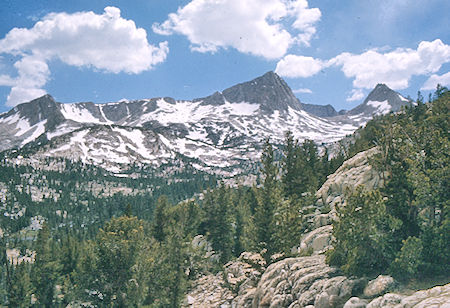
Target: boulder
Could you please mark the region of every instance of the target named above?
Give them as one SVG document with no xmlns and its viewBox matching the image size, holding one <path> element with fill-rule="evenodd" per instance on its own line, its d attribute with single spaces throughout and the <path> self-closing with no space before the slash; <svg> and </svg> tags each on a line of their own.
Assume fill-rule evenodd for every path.
<svg viewBox="0 0 450 308">
<path fill-rule="evenodd" d="M 373 297 L 385 294 L 386 293 L 392 289 L 395 285 L 395 281 L 394 280 L 391 276 L 379 275 L 377 278 L 369 282 L 364 290 L 364 296 L 369 297 Z"/>
<path fill-rule="evenodd" d="M 400 304 L 403 305 L 400 307 L 409 307 L 420 308 L 433 307 L 450 308 L 450 283 L 443 286 L 437 286 L 427 290 L 418 291 L 411 295 L 403 298 Z"/>
<path fill-rule="evenodd" d="M 344 304 L 343 308 L 365 308 L 367 305 L 368 301 L 364 299 L 361 299 L 357 297 L 352 297 Z"/>
<path fill-rule="evenodd" d="M 301 243 L 299 248 L 299 252 L 306 251 L 311 251 L 317 254 L 322 253 L 327 250 L 331 247 L 332 233 L 332 225 L 326 225 L 309 232 L 302 237 Z"/>
<path fill-rule="evenodd" d="M 374 299 L 365 307 L 370 308 L 425 308 L 436 307 L 446 308 L 450 307 L 450 284 L 442 286 L 437 286 L 427 290 L 418 291 L 409 296 L 398 294 L 393 293 L 389 293 Z"/>
<path fill-rule="evenodd" d="M 222 272 L 220 272 L 215 275 L 211 274 L 203 276 L 195 281 L 185 299 L 184 307 L 251 307 L 257 285 L 265 268 L 266 262 L 259 253 L 243 252 L 239 258 L 235 261 L 228 262 L 224 267 Z M 201 244 L 196 246 L 203 247 L 205 242 L 201 237 L 196 241 Z"/>
<path fill-rule="evenodd" d="M 316 204 L 319 208 L 324 207 L 329 207 L 330 211 L 327 215 L 333 220 L 335 217 L 335 209 L 336 207 L 345 203 L 344 196 L 347 190 L 353 191 L 358 185 L 362 185 L 369 190 L 377 189 L 383 185 L 383 179 L 377 171 L 373 169 L 369 162 L 369 158 L 378 153 L 378 148 L 373 148 L 357 154 L 353 157 L 343 163 L 333 174 L 329 175 L 327 179 L 320 189 L 316 193 L 317 200 Z M 321 217 L 319 221 L 316 221 L 316 226 L 322 224 L 325 217 Z"/>
<path fill-rule="evenodd" d="M 188 293 L 184 302 L 183 307 L 197 307 L 201 308 L 216 307 L 231 307 L 231 303 L 234 298 L 234 296 L 230 289 L 225 287 L 225 282 L 222 277 L 222 273 L 219 273 L 215 275 L 210 274 L 202 277 L 196 281 L 192 288 Z"/>
<path fill-rule="evenodd" d="M 400 295 L 392 293 L 388 293 L 371 301 L 367 306 L 367 308 L 383 308 L 381 307 L 391 308 L 398 307 L 403 297 Z"/>
<path fill-rule="evenodd" d="M 338 270 L 325 264 L 325 256 L 321 255 L 316 256 L 293 258 L 288 258 L 270 265 L 264 273 L 261 278 L 254 293 L 254 298 L 252 303 L 252 307 L 304 307 L 310 305 L 317 307 L 336 307 L 340 305 L 352 295 L 354 290 L 361 284 L 359 280 L 350 279 L 340 275 Z"/>
<path fill-rule="evenodd" d="M 193 249 L 198 251 L 202 251 L 204 254 L 205 258 L 208 258 L 212 260 L 210 261 L 216 261 L 219 259 L 219 255 L 214 252 L 216 251 L 213 250 L 211 245 L 207 239 L 206 236 L 202 235 L 198 235 L 193 238 L 193 239 L 191 243 Z"/>
</svg>

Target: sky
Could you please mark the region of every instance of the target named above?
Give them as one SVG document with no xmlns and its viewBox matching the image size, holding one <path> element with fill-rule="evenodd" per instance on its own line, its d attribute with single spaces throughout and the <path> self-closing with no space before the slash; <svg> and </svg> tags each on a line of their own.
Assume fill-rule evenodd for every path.
<svg viewBox="0 0 450 308">
<path fill-rule="evenodd" d="M 426 98 L 438 84 L 450 87 L 450 1 L 446 0 L 172 0 L 118 0 L 114 1 L 94 0 L 61 1 L 57 0 L 2 0 L 0 7 L 0 112 L 4 112 L 17 105 L 48 93 L 60 102 L 93 102 L 98 103 L 168 96 L 185 100 L 202 97 L 255 78 L 273 70 L 284 79 L 303 103 L 330 104 L 338 110 L 352 108 L 360 104 L 377 83 L 384 83 L 404 96 L 416 97 L 419 89 Z"/>
</svg>

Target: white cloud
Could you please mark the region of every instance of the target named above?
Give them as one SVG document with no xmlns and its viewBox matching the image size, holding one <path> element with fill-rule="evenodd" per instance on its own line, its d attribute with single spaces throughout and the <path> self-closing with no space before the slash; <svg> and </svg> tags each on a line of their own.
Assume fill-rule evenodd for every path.
<svg viewBox="0 0 450 308">
<path fill-rule="evenodd" d="M 50 72 L 47 63 L 39 58 L 31 56 L 26 56 L 14 64 L 19 73 L 19 75 L 10 86 L 12 86 L 10 94 L 8 96 L 6 105 L 10 106 L 14 106 L 19 103 L 28 101 L 46 94 L 45 90 L 41 89 L 47 82 L 50 75 Z"/>
<path fill-rule="evenodd" d="M 439 84 L 446 87 L 450 86 L 450 72 L 447 73 L 442 75 L 438 75 L 434 74 L 429 77 L 422 87 L 421 90 L 435 90 L 437 86 L 437 84 Z"/>
<path fill-rule="evenodd" d="M 415 75 L 426 75 L 437 72 L 443 64 L 450 61 L 450 46 L 445 44 L 441 40 L 437 39 L 431 42 L 422 41 L 416 50 L 405 48 L 401 48 L 388 52 L 382 53 L 375 49 L 369 50 L 361 54 L 357 55 L 349 53 L 343 53 L 330 60 L 331 65 L 341 66 L 346 77 L 350 78 L 354 78 L 353 85 L 356 88 L 362 88 L 371 89 L 379 82 L 385 83 L 390 87 L 397 90 L 408 88 L 411 77 Z"/>
<path fill-rule="evenodd" d="M 10 87 L 15 85 L 16 83 L 15 79 L 14 79 L 7 75 L 2 74 L 1 76 L 0 74 L 0 86 L 6 86 Z"/>
<path fill-rule="evenodd" d="M 200 52 L 215 52 L 221 48 L 232 47 L 241 52 L 255 55 L 270 59 L 276 59 L 283 56 L 291 45 L 298 43 L 308 45 L 315 32 L 314 24 L 320 19 L 321 14 L 319 9 L 315 8 L 310 9 L 306 0 L 287 1 L 283 0 L 193 0 L 176 12 L 169 15 L 167 20 L 161 24 L 153 24 L 153 31 L 161 35 L 181 34 L 187 37 L 191 44 L 191 49 Z M 289 19 L 294 19 L 293 23 L 286 25 Z"/>
<path fill-rule="evenodd" d="M 329 64 L 321 60 L 310 57 L 293 55 L 287 55 L 282 59 L 278 62 L 276 67 L 275 72 L 281 76 L 285 77 L 296 78 L 300 77 L 303 78 L 310 77 L 316 74 L 321 70 Z"/>
<path fill-rule="evenodd" d="M 162 42 L 157 46 L 148 44 L 146 30 L 137 27 L 133 21 L 124 19 L 120 16 L 120 9 L 113 7 L 106 7 L 103 14 L 99 15 L 92 12 L 80 12 L 72 14 L 62 13 L 52 13 L 47 15 L 30 29 L 20 28 L 13 28 L 0 42 L 0 52 L 24 57 L 15 64 L 19 76 L 8 98 L 8 105 L 14 105 L 23 102 L 23 98 L 44 93 L 42 89 L 49 77 L 47 62 L 53 59 L 58 59 L 69 65 L 80 67 L 90 67 L 104 72 L 115 73 L 123 72 L 132 74 L 136 74 L 150 69 L 155 65 L 164 61 L 168 53 L 168 47 L 167 42 Z M 30 93 L 26 94 L 28 88 Z"/>
<path fill-rule="evenodd" d="M 346 101 L 348 102 L 359 101 L 364 98 L 364 93 L 362 89 L 353 89 L 348 97 L 347 97 Z"/>
<path fill-rule="evenodd" d="M 302 32 L 297 36 L 298 41 L 308 46 L 310 45 L 310 41 L 312 37 L 316 32 L 315 23 L 319 21 L 321 17 L 321 11 L 317 8 L 308 8 L 308 2 L 305 0 L 299 0 L 292 3 L 293 9 L 296 15 L 296 19 L 292 26 Z"/>
<path fill-rule="evenodd" d="M 297 94 L 300 93 L 311 94 L 313 93 L 312 90 L 311 90 L 307 88 L 298 88 L 300 89 L 293 90 L 293 93 Z"/>
</svg>

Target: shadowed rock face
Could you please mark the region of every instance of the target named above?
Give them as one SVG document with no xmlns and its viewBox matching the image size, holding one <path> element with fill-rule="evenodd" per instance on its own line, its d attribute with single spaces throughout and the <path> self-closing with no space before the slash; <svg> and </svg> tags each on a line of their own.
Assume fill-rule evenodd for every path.
<svg viewBox="0 0 450 308">
<path fill-rule="evenodd" d="M 301 105 L 299 100 L 295 96 L 292 91 L 283 79 L 282 79 L 275 73 L 271 71 L 262 76 L 248 82 L 241 83 L 227 89 L 221 93 L 217 92 L 210 96 L 196 100 L 197 101 L 202 100 L 204 105 L 219 105 L 225 103 L 225 100 L 232 103 L 248 102 L 254 104 L 259 104 L 261 109 L 267 112 L 273 112 L 274 110 L 287 111 L 289 106 L 295 110 L 302 110 Z"/>
<path fill-rule="evenodd" d="M 48 94 L 24 104 L 19 105 L 10 111 L 10 113 L 17 113 L 28 120 L 30 126 L 34 125 L 42 121 L 47 119 L 46 128 L 51 130 L 64 120 L 64 116 L 60 113 L 59 107 L 60 103 L 57 103 L 53 98 L 53 97 Z"/>
<path fill-rule="evenodd" d="M 344 113 L 338 113 L 334 108 L 334 107 L 329 104 L 325 105 L 306 104 L 302 103 L 301 102 L 302 109 L 311 114 L 321 117 L 332 117 L 340 115 L 345 114 L 345 110 Z"/>
</svg>

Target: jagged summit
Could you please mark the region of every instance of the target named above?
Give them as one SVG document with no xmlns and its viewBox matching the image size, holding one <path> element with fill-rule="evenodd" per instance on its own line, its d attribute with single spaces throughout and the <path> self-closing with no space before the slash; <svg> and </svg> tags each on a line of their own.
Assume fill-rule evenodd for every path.
<svg viewBox="0 0 450 308">
<path fill-rule="evenodd" d="M 289 107 L 293 108 L 295 110 L 301 110 L 301 105 L 299 101 L 285 81 L 272 71 L 269 71 L 262 76 L 247 82 L 241 83 L 231 87 L 221 92 L 217 92 L 210 96 L 193 101 L 203 100 L 203 105 L 220 105 L 227 101 L 233 103 L 239 103 L 243 102 L 260 105 L 261 110 L 271 113 L 276 110 L 283 111 L 287 111 Z"/>
<path fill-rule="evenodd" d="M 385 84 L 380 83 L 372 90 L 362 104 L 354 108 L 348 112 L 348 115 L 355 116 L 368 117 L 372 117 L 375 115 L 379 115 L 386 114 L 390 112 L 396 112 L 400 110 L 402 106 L 406 106 L 411 104 L 411 102 L 398 93 L 391 89 Z"/>
<path fill-rule="evenodd" d="M 56 102 L 54 98 L 51 95 L 47 94 L 29 102 L 21 104 L 12 109 L 6 116 L 10 116 L 16 114 L 20 115 L 21 118 L 27 119 L 29 125 L 32 126 L 42 122 L 42 121 L 46 121 L 45 126 L 48 128 L 54 128 L 58 124 L 64 120 L 64 118 L 60 111 L 59 105 L 62 105 Z"/>
</svg>

